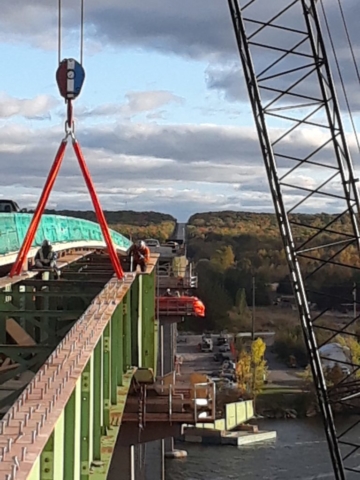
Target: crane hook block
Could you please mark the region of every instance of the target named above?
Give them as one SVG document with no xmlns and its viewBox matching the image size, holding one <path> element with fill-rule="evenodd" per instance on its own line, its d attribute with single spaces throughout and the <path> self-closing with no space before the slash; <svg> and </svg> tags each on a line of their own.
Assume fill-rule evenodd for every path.
<svg viewBox="0 0 360 480">
<path fill-rule="evenodd" d="M 81 64 L 74 59 L 70 58 L 71 59 L 64 59 L 60 64 L 57 70 L 56 75 L 56 80 L 59 88 L 60 94 L 66 100 L 72 100 L 76 98 L 80 93 L 84 82 L 85 77 L 85 73 L 84 69 Z"/>
</svg>

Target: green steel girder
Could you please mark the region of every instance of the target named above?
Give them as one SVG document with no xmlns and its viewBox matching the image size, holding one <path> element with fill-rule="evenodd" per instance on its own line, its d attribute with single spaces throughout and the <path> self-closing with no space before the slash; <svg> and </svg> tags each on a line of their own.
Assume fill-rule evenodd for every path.
<svg viewBox="0 0 360 480">
<path fill-rule="evenodd" d="M 11 309 L 6 310 L 0 310 L 0 316 L 5 316 L 6 318 L 19 317 L 54 317 L 56 318 L 61 317 L 61 320 L 67 320 L 62 317 L 67 317 L 78 319 L 82 314 L 84 310 L 34 310 L 30 311 Z"/>
<path fill-rule="evenodd" d="M 65 296 L 70 297 L 78 297 L 86 299 L 95 297 L 97 292 L 76 292 L 69 290 L 70 291 L 65 290 L 57 291 L 46 291 L 42 290 L 38 291 L 28 291 L 22 292 L 6 292 L 0 291 L 0 299 L 7 297 L 12 298 L 13 302 L 17 299 L 25 298 L 40 297 L 61 297 Z M 49 287 L 45 284 L 48 282 L 44 282 L 46 287 Z"/>
<path fill-rule="evenodd" d="M 43 355 L 39 354 L 24 362 L 25 363 L 18 362 L 17 367 L 8 372 L 0 374 L 0 384 L 5 386 L 1 388 L 2 392 L 2 397 L 0 400 L 0 409 L 3 409 L 5 407 L 9 407 L 19 396 L 26 386 L 22 381 L 17 382 L 19 387 L 15 387 L 14 384 L 6 388 L 6 383 L 14 378 L 18 378 L 22 374 L 28 371 L 36 372 L 45 362 L 48 355 Z M 4 395 L 7 390 L 8 394 Z"/>
<path fill-rule="evenodd" d="M 105 435 L 107 430 L 110 426 L 110 407 L 111 375 L 111 371 L 110 352 L 111 344 L 110 340 L 111 328 L 109 324 L 108 324 L 105 329 L 103 337 L 103 396 L 104 396 L 102 405 L 103 411 L 103 420 L 102 430 Z"/>
<path fill-rule="evenodd" d="M 85 278 L 96 275 L 98 279 L 99 278 L 110 279 L 114 274 L 113 270 L 108 269 L 110 270 L 92 271 L 87 269 L 83 269 L 80 271 L 64 270 L 62 274 L 63 278 L 67 279 L 68 277 L 79 276 L 84 276 Z"/>
<path fill-rule="evenodd" d="M 154 369 L 153 370 L 156 376 L 157 354 L 158 322 L 155 317 L 155 269 L 153 269 L 152 273 L 148 275 L 140 275 L 140 281 L 142 284 L 142 342 L 142 364 L 138 366 Z"/>
<path fill-rule="evenodd" d="M 92 381 L 92 370 L 93 364 L 91 359 L 86 366 L 81 378 L 81 407 L 80 430 L 81 441 L 80 448 L 80 480 L 89 480 L 90 454 L 90 446 L 91 428 L 93 424 L 91 417 L 91 413 Z"/>
<path fill-rule="evenodd" d="M 66 459 L 63 466 L 64 476 L 64 480 L 67 479 L 72 480 L 76 478 L 75 473 L 79 473 L 79 452 L 78 437 L 80 437 L 79 424 L 78 416 L 79 412 L 78 405 L 79 390 L 77 387 L 71 395 L 70 399 L 69 399 L 65 408 L 64 415 L 64 459 Z M 41 476 L 35 476 L 36 480 L 43 480 Z M 56 432 L 56 425 L 55 430 Z"/>
<path fill-rule="evenodd" d="M 52 432 L 42 448 L 42 452 L 33 463 L 31 472 L 25 479 L 30 480 L 106 480 L 125 408 L 127 397 L 134 374 L 139 367 L 151 370 L 148 374 L 155 375 L 157 359 L 157 336 L 158 322 L 155 316 L 155 272 L 148 274 L 137 275 L 133 280 L 128 279 L 126 289 L 119 281 L 119 288 L 123 296 L 117 298 L 108 304 L 112 309 L 111 318 L 104 317 L 102 321 L 101 332 L 90 349 L 77 343 L 77 348 L 80 355 L 84 351 L 87 359 L 82 368 L 77 367 L 69 377 L 73 385 L 62 407 L 62 412 L 51 424 Z M 100 317 L 93 316 L 91 321 L 84 324 L 85 332 L 96 331 Z M 12 358 L 17 356 L 22 347 L 4 345 L 4 352 Z M 27 352 L 47 355 L 40 345 L 21 350 Z M 44 287 L 55 288 L 56 283 L 44 282 Z M 50 304 L 47 313 L 52 312 L 55 305 Z M 21 310 L 21 315 L 27 319 L 26 311 Z M 41 317 L 37 311 L 33 311 L 31 315 Z M 79 286 L 88 282 L 75 282 Z M 27 287 L 32 287 L 40 285 L 36 283 Z M 76 331 L 77 322 L 72 328 Z M 51 295 L 44 296 L 51 300 Z M 63 285 L 69 285 L 66 280 Z M 34 356 L 30 361 L 35 361 Z"/>
<path fill-rule="evenodd" d="M 2 360 L 9 359 L 14 363 L 6 363 L 4 369 L 0 373 L 0 385 L 4 385 L 4 391 L 1 396 L 0 408 L 10 404 L 21 392 L 29 380 L 29 375 L 21 376 L 28 371 L 37 371 L 49 355 L 72 327 L 90 303 L 101 291 L 111 275 L 109 273 L 106 279 L 89 279 L 78 281 L 67 280 L 63 278 L 59 280 L 47 280 L 44 275 L 42 279 L 36 278 L 24 279 L 14 284 L 9 283 L 0 293 L 0 355 Z M 5 393 L 7 382 L 15 379 L 8 384 L 12 387 Z M 10 319 L 13 323 L 7 324 Z M 20 325 L 20 330 L 16 325 Z"/>
<path fill-rule="evenodd" d="M 128 369 L 132 364 L 132 323 L 131 318 L 132 320 L 131 313 L 131 292 L 129 291 L 126 295 L 123 301 L 123 339 L 124 357 L 124 361 L 125 369 Z"/>
<path fill-rule="evenodd" d="M 22 358 L 22 355 L 27 356 L 37 354 L 45 354 L 49 355 L 54 349 L 58 345 L 23 345 L 22 346 L 18 345 L 0 345 L 0 355 L 2 354 L 13 359 Z"/>
<path fill-rule="evenodd" d="M 36 287 L 40 288 L 44 286 L 55 287 L 59 288 L 66 287 L 81 289 L 88 288 L 97 288 L 99 293 L 104 286 L 104 282 L 102 279 L 98 279 L 76 280 L 72 279 L 70 280 L 61 278 L 58 280 L 48 280 L 46 281 L 39 279 L 32 278 L 32 279 L 21 280 L 19 283 L 20 285 Z"/>
<path fill-rule="evenodd" d="M 132 346 L 131 357 L 131 364 L 138 366 L 139 364 L 139 317 L 141 313 L 139 305 L 139 281 L 140 277 L 138 275 L 134 281 L 132 285 L 131 292 L 131 302 L 130 300 L 131 308 L 131 342 Z"/>
<path fill-rule="evenodd" d="M 63 271 L 65 272 L 76 271 L 81 272 L 88 271 L 90 272 L 103 271 L 110 274 L 111 275 L 113 275 L 113 268 L 111 262 L 106 263 L 106 264 L 103 263 L 99 264 L 101 263 L 96 264 L 91 262 L 81 263 L 80 264 L 77 262 L 72 269 L 71 265 L 64 268 Z"/>
<path fill-rule="evenodd" d="M 102 345 L 103 339 L 100 339 L 94 350 L 94 373 L 93 396 L 93 443 L 93 461 L 97 463 L 101 462 L 101 436 L 95 432 L 102 432 L 102 412 L 103 394 L 102 390 L 103 380 L 102 355 L 103 343 Z"/>
</svg>

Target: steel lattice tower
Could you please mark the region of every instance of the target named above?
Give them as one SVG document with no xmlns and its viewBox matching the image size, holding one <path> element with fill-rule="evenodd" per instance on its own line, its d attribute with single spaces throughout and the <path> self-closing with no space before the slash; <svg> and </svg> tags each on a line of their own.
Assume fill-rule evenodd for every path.
<svg viewBox="0 0 360 480">
<path fill-rule="evenodd" d="M 360 468 L 353 457 L 360 447 L 359 433 L 360 417 L 345 431 L 336 431 L 333 415 L 334 405 L 345 405 L 356 414 L 360 414 L 360 381 L 358 375 L 360 366 L 345 362 L 350 371 L 333 386 L 327 389 L 319 348 L 332 341 L 338 334 L 355 336 L 353 328 L 359 316 L 348 320 L 345 326 L 325 326 L 321 320 L 329 308 L 315 314 L 309 307 L 309 298 L 323 295 L 322 291 L 314 291 L 314 281 L 320 272 L 359 268 L 344 260 L 345 252 L 358 255 L 359 243 L 359 197 L 351 159 L 342 123 L 338 102 L 316 8 L 316 0 L 228 0 L 244 74 L 253 112 L 272 197 L 288 264 L 293 288 L 323 420 L 331 458 L 336 479 L 346 479 L 346 470 L 360 474 Z M 335 209 L 338 214 L 325 216 L 322 226 L 310 223 L 309 216 L 299 213 L 309 208 Z M 327 340 L 318 345 L 316 335 L 318 328 L 327 334 Z M 308 139 L 296 153 L 295 148 L 296 141 L 306 134 Z M 345 303 L 351 301 L 351 292 L 341 300 Z M 302 241 L 297 241 L 297 234 L 301 228 Z M 269 120 L 273 128 L 269 129 Z"/>
</svg>

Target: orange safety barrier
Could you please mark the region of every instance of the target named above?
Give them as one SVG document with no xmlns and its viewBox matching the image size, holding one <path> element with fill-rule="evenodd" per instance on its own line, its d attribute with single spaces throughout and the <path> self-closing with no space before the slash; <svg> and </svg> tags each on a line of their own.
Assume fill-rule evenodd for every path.
<svg viewBox="0 0 360 480">
<path fill-rule="evenodd" d="M 159 307 L 159 315 L 169 316 L 171 315 L 192 316 L 201 317 L 205 317 L 205 307 L 203 303 L 199 298 L 195 297 L 186 296 L 176 297 L 169 297 L 165 296 L 163 297 L 158 297 L 157 299 Z"/>
</svg>

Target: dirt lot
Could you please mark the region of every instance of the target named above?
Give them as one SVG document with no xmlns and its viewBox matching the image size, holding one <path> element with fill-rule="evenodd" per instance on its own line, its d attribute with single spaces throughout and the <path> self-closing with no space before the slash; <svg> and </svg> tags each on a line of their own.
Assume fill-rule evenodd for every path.
<svg viewBox="0 0 360 480">
<path fill-rule="evenodd" d="M 211 374 L 213 373 L 216 375 L 221 366 L 221 362 L 216 362 L 213 358 L 214 354 L 219 350 L 214 344 L 214 351 L 211 353 L 203 353 L 198 350 L 198 344 L 201 343 L 201 335 L 179 335 L 179 339 L 186 339 L 186 343 L 182 341 L 177 343 L 177 347 L 178 355 L 181 355 L 183 358 L 182 373 L 189 373 L 195 371 L 201 373 Z M 216 335 L 212 335 L 215 344 L 216 343 Z"/>
<path fill-rule="evenodd" d="M 201 335 L 186 335 L 180 334 L 177 349 L 178 355 L 182 356 L 183 360 L 183 364 L 180 370 L 184 373 L 196 372 L 208 374 L 217 375 L 221 366 L 221 362 L 217 362 L 213 359 L 214 353 L 218 353 L 218 348 L 215 344 L 213 353 L 203 353 L 198 350 L 198 344 L 201 343 Z M 272 353 L 270 348 L 273 340 L 269 338 L 266 342 L 268 346 L 266 354 L 266 358 L 269 370 L 268 375 L 268 382 L 272 384 L 292 386 L 302 382 L 298 375 L 299 369 L 291 369 L 277 360 L 276 355 Z M 217 335 L 211 335 L 216 345 Z"/>
</svg>

